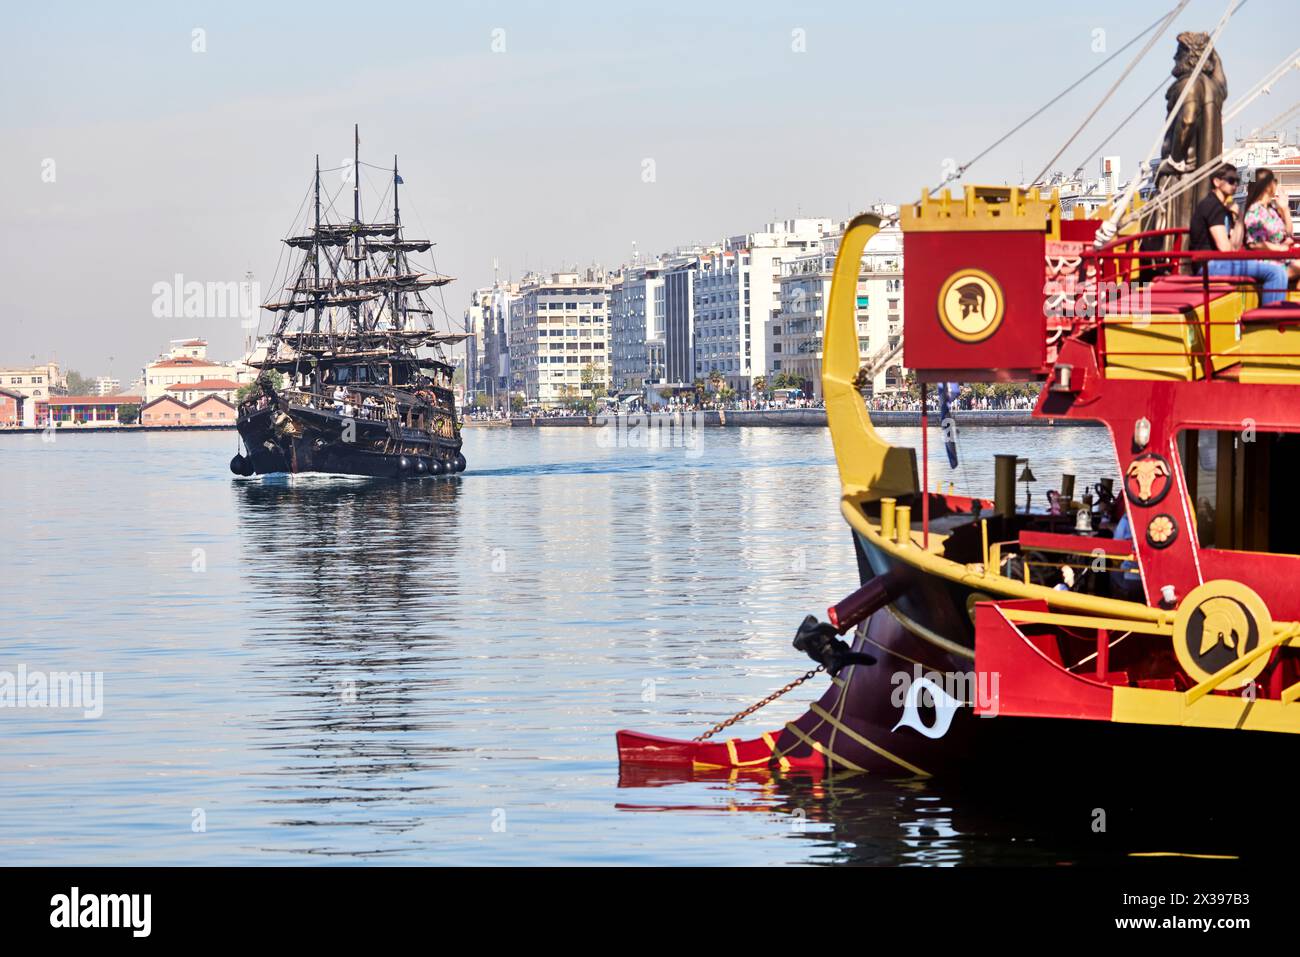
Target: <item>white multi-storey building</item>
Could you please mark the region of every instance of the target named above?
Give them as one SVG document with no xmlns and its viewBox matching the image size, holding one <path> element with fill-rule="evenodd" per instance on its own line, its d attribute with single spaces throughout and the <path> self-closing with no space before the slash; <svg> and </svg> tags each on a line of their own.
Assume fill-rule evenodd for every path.
<svg viewBox="0 0 1300 957">
<path fill-rule="evenodd" d="M 779 287 L 784 262 L 816 248 L 835 225 L 829 219 L 799 219 L 768 223 L 764 231 L 731 237 L 721 252 L 700 257 L 694 284 L 694 363 L 696 379 L 712 379 L 715 370 L 726 384 L 741 393 L 749 393 L 753 377 L 767 374 L 771 355 L 768 342 L 770 324 L 780 310 Z"/>
<path fill-rule="evenodd" d="M 824 238 L 813 251 L 784 262 L 780 286 L 780 310 L 771 323 L 768 386 L 782 372 L 787 379 L 797 379 L 809 394 L 820 399 L 825 315 L 829 299 L 833 268 L 845 224 L 840 224 L 839 232 Z M 856 315 L 859 362 L 875 365 L 899 343 L 902 334 L 903 260 L 901 232 L 896 225 L 881 230 L 870 240 L 863 254 L 856 292 Z M 872 392 L 896 391 L 905 387 L 901 353 L 892 361 L 880 366 L 870 383 Z"/>
<path fill-rule="evenodd" d="M 93 395 L 101 397 L 110 396 L 116 394 L 120 391 L 120 380 L 106 376 L 99 376 L 94 379 Z"/>
<path fill-rule="evenodd" d="M 609 305 L 610 355 L 612 389 L 616 393 L 641 392 L 645 385 L 663 383 L 665 374 L 665 332 L 663 263 L 656 261 L 650 264 L 625 267 L 611 282 Z"/>
<path fill-rule="evenodd" d="M 509 336 L 512 376 L 528 401 L 550 407 L 572 399 L 593 397 L 596 386 L 609 386 L 608 334 L 608 303 L 610 284 L 601 270 L 591 269 L 584 274 L 558 273 L 549 276 L 529 275 L 520 282 L 518 292 L 512 297 L 509 312 Z"/>
<path fill-rule="evenodd" d="M 495 408 L 506 406 L 509 387 L 509 353 L 508 344 L 509 310 L 511 299 L 518 291 L 517 284 L 498 281 L 495 285 L 474 290 L 465 313 L 465 328 L 469 336 L 465 344 L 467 402 L 477 395 L 483 395 L 488 406 Z"/>
</svg>

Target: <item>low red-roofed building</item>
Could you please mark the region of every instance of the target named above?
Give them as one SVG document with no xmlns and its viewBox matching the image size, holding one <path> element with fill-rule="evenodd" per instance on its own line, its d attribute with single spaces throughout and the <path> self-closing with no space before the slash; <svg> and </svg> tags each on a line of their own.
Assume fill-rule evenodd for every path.
<svg viewBox="0 0 1300 957">
<path fill-rule="evenodd" d="M 110 396 L 54 396 L 37 403 L 36 425 L 43 426 L 52 421 L 56 426 L 114 426 L 123 424 L 120 417 L 123 406 L 139 406 L 142 397 L 127 395 Z"/>
<path fill-rule="evenodd" d="M 219 378 L 203 380 L 195 383 L 177 383 L 166 387 L 165 394 L 175 397 L 187 405 L 192 404 L 203 398 L 213 395 L 224 399 L 229 402 L 233 402 L 235 394 L 239 387 L 238 383 L 230 379 Z"/>
<path fill-rule="evenodd" d="M 219 426 L 234 425 L 237 415 L 236 407 L 232 402 L 216 394 L 208 394 L 191 403 L 184 402 L 175 396 L 168 394 L 145 404 L 141 410 L 141 424 L 149 426 Z"/>
</svg>

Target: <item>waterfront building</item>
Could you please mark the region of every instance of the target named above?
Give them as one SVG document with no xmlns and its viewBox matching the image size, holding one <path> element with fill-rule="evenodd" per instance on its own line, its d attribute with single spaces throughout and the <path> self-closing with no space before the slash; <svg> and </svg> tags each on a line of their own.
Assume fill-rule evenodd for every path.
<svg viewBox="0 0 1300 957">
<path fill-rule="evenodd" d="M 11 428 L 22 424 L 23 407 L 27 399 L 22 393 L 4 388 L 0 388 L 0 428 Z"/>
<path fill-rule="evenodd" d="M 30 398 L 42 398 L 62 392 L 66 389 L 66 377 L 61 371 L 57 362 L 51 361 L 40 365 L 25 367 L 12 367 L 0 368 L 0 385 Z"/>
<path fill-rule="evenodd" d="M 548 407 L 560 405 L 569 400 L 594 397 L 599 388 L 609 389 L 609 368 L 607 347 L 609 282 L 602 270 L 593 267 L 584 273 L 568 272 L 544 276 L 532 274 L 523 278 L 509 308 L 509 345 L 512 377 L 528 402 Z"/>
<path fill-rule="evenodd" d="M 717 244 L 680 246 L 659 256 L 659 281 L 653 290 L 655 335 L 647 345 L 648 363 L 662 365 L 663 370 L 658 381 L 646 390 L 647 399 L 656 405 L 676 392 L 695 390 L 695 283 L 702 257 L 720 253 L 724 246 Z"/>
<path fill-rule="evenodd" d="M 27 367 L 12 367 L 0 368 L 0 387 L 22 396 L 24 401 L 17 403 L 21 424 L 26 427 L 33 427 L 43 423 L 41 419 L 44 414 L 44 401 L 51 396 L 66 393 L 66 375 L 62 373 L 57 362 L 52 360 L 44 364 Z"/>
<path fill-rule="evenodd" d="M 491 294 L 490 286 L 472 290 L 470 303 L 465 309 L 463 325 L 467 337 L 464 343 L 466 378 L 470 396 L 480 391 L 479 384 L 481 356 L 485 350 L 485 330 L 487 323 L 481 298 Z"/>
<path fill-rule="evenodd" d="M 148 402 L 141 407 L 140 420 L 142 425 L 155 426 L 219 426 L 234 425 L 237 417 L 236 405 L 217 394 L 209 394 L 190 402 L 185 402 L 173 395 L 169 394 Z"/>
<path fill-rule="evenodd" d="M 54 396 L 38 402 L 37 425 L 42 427 L 50 423 L 58 427 L 73 426 L 101 427 L 122 425 L 120 415 L 123 407 L 128 405 L 139 406 L 142 397 L 135 395 L 93 396 Z"/>
<path fill-rule="evenodd" d="M 694 283 L 694 378 L 709 381 L 717 373 L 721 381 L 743 395 L 749 393 L 753 377 L 767 375 L 769 364 L 768 332 L 773 319 L 780 309 L 779 288 L 783 263 L 818 247 L 822 239 L 835 229 L 830 219 L 795 219 L 766 224 L 764 231 L 730 237 L 720 253 L 702 256 Z"/>
<path fill-rule="evenodd" d="M 216 396 L 225 400 L 230 403 L 234 402 L 235 395 L 240 386 L 238 382 L 228 379 L 211 379 L 193 383 L 178 383 L 166 387 L 166 394 L 177 399 L 186 404 L 192 404 L 208 396 Z"/>
<path fill-rule="evenodd" d="M 825 309 L 829 297 L 834 263 L 845 225 L 841 223 L 838 231 L 823 238 L 814 250 L 783 263 L 780 284 L 780 307 L 771 322 L 767 383 L 769 392 L 778 377 L 794 382 L 812 397 L 821 398 L 821 372 Z M 882 230 L 871 239 L 862 257 L 856 292 L 856 318 L 860 364 L 880 365 L 867 388 L 873 394 L 905 389 L 905 371 L 899 353 L 892 362 L 880 363 L 901 341 L 903 289 L 903 255 L 901 230 L 895 224 Z M 876 211 L 887 216 L 897 211 L 892 207 L 878 207 Z"/>
<path fill-rule="evenodd" d="M 700 262 L 698 256 L 675 257 L 666 264 L 662 276 L 662 309 L 655 307 L 663 315 L 664 329 L 665 389 L 691 389 L 695 379 L 695 340 L 694 285 Z"/>
<path fill-rule="evenodd" d="M 471 336 L 466 341 L 466 364 L 467 402 L 473 402 L 475 395 L 482 395 L 490 408 L 504 407 L 507 403 L 510 384 L 509 325 L 510 305 L 519 288 L 516 283 L 503 283 L 498 280 L 491 286 L 474 290 L 465 314 L 465 329 Z"/>
<path fill-rule="evenodd" d="M 121 385 L 120 380 L 107 376 L 97 376 L 94 381 L 93 394 L 97 396 L 111 396 L 121 391 Z"/>
<path fill-rule="evenodd" d="M 207 341 L 200 339 L 172 341 L 167 352 L 146 366 L 143 371 L 145 386 L 143 395 L 145 402 L 150 402 L 167 394 L 169 387 L 178 384 L 195 384 L 211 380 L 238 380 L 239 373 L 235 364 L 215 362 L 207 358 Z"/>
<path fill-rule="evenodd" d="M 612 279 L 609 306 L 609 345 L 612 389 L 615 394 L 644 394 L 645 385 L 663 383 L 665 374 L 664 363 L 663 264 L 657 260 L 649 264 L 628 266 Z"/>
</svg>

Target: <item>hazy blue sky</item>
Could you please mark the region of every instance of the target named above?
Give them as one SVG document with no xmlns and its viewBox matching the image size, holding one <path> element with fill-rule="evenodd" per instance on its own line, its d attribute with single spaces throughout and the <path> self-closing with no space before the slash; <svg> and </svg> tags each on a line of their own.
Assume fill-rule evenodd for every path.
<svg viewBox="0 0 1300 957">
<path fill-rule="evenodd" d="M 842 217 L 876 200 L 910 200 L 939 178 L 945 160 L 965 161 L 1105 56 L 1092 49 L 1099 28 L 1111 52 L 1173 6 L 1173 2 L 827 3 L 244 3 L 31 3 L 8 6 L 0 42 L 4 256 L 0 261 L 0 364 L 53 357 L 88 375 L 112 371 L 126 383 L 171 338 L 204 334 L 220 357 L 235 356 L 243 336 L 237 319 L 155 319 L 152 284 L 172 279 L 235 282 L 249 269 L 269 287 L 281 244 L 308 184 L 314 153 L 331 167 L 350 152 L 352 122 L 361 123 L 363 158 L 382 165 L 401 155 L 406 221 L 429 229 L 442 270 L 460 278 L 446 292 L 448 309 L 459 319 L 471 289 L 490 280 L 494 256 L 505 274 L 628 258 L 634 240 L 642 252 L 756 229 L 766 220 L 803 214 Z M 1293 0 L 1250 0 L 1229 26 L 1221 45 L 1232 99 L 1300 43 L 1300 16 Z M 1129 52 L 979 165 L 970 180 L 1000 182 L 1036 172 L 1117 75 Z M 1178 29 L 1212 29 L 1225 2 L 1196 0 L 1061 162 L 1070 170 L 1168 73 Z M 1157 99 L 1106 152 L 1123 155 L 1126 176 L 1153 139 L 1163 108 Z M 1228 136 L 1265 121 L 1296 99 L 1300 78 L 1293 74 L 1230 129 Z M 193 29 L 206 30 L 206 53 L 192 52 Z M 504 30 L 505 52 L 493 53 L 493 30 Z M 55 182 L 41 181 L 46 159 L 55 160 Z M 655 183 L 641 178 L 645 159 L 655 161 Z M 794 30 L 804 30 L 806 52 L 792 49 Z"/>
</svg>

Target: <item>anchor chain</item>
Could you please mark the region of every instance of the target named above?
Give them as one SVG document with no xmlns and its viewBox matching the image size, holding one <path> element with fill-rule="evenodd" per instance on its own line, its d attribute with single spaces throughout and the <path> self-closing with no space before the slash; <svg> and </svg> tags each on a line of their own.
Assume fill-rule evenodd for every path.
<svg viewBox="0 0 1300 957">
<path fill-rule="evenodd" d="M 720 722 L 704 733 L 691 740 L 695 742 L 703 742 L 722 730 L 749 716 L 812 678 L 819 673 L 825 670 L 824 664 L 818 666 L 730 718 Z"/>
</svg>

